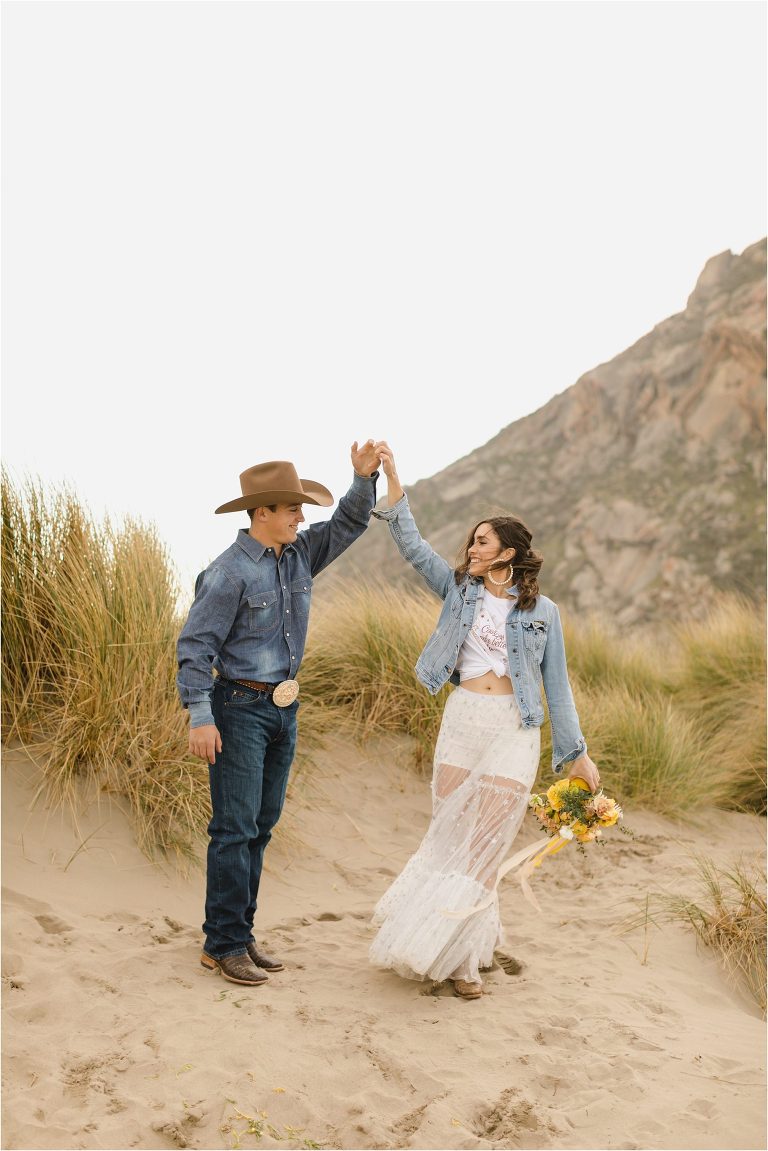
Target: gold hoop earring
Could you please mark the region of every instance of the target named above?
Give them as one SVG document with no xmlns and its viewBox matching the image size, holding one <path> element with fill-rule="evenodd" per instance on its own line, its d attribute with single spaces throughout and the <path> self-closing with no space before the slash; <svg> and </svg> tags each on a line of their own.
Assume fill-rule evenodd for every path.
<svg viewBox="0 0 768 1151">
<path fill-rule="evenodd" d="M 512 581 L 513 577 L 513 573 L 514 569 L 511 563 L 509 566 L 509 575 L 506 579 L 499 581 L 493 578 L 491 571 L 489 570 L 486 574 L 491 583 L 496 586 L 503 586 Z"/>
</svg>

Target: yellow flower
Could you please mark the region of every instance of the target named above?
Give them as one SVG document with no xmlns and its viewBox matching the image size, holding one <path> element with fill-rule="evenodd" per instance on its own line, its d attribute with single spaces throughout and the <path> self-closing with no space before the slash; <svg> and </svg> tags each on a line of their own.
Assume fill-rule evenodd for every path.
<svg viewBox="0 0 768 1151">
<path fill-rule="evenodd" d="M 551 786 L 546 793 L 547 798 L 552 808 L 559 810 L 562 805 L 562 796 L 570 790 L 572 782 L 569 778 L 559 781 Z"/>
<path fill-rule="evenodd" d="M 562 789 L 561 784 L 554 784 L 547 790 L 546 795 L 550 805 L 555 810 L 559 810 L 562 805 L 561 797 Z"/>
<path fill-rule="evenodd" d="M 580 790 L 590 792 L 591 790 L 586 781 L 579 777 L 574 777 L 568 781 L 573 790 L 579 791 Z"/>
<path fill-rule="evenodd" d="M 601 826 L 611 826 L 617 823 L 619 818 L 619 812 L 614 810 L 608 814 L 599 818 L 599 822 Z"/>
</svg>

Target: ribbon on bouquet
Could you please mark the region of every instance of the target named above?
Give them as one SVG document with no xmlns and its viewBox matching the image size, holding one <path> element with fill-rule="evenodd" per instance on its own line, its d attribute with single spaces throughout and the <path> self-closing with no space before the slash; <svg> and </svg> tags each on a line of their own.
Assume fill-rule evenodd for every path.
<svg viewBox="0 0 768 1151">
<path fill-rule="evenodd" d="M 465 919 L 491 906 L 498 897 L 497 890 L 501 879 L 511 871 L 518 869 L 518 877 L 523 894 L 527 900 L 541 913 L 541 908 L 530 887 L 528 880 L 534 869 L 541 865 L 545 857 L 562 849 L 575 836 L 569 827 L 564 826 L 559 829 L 559 835 L 550 837 L 545 844 L 536 842 L 519 851 L 504 863 L 498 870 L 495 883 L 488 896 L 475 906 L 455 910 L 441 909 L 441 914 L 448 918 L 460 920 Z"/>
</svg>

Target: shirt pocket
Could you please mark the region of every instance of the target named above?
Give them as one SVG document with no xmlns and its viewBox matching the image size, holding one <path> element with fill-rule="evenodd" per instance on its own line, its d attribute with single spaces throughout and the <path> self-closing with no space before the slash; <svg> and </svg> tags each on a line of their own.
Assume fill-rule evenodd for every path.
<svg viewBox="0 0 768 1151">
<path fill-rule="evenodd" d="M 522 624 L 524 643 L 527 650 L 535 654 L 540 661 L 546 643 L 548 626 L 546 621 L 538 620 L 523 620 Z"/>
<path fill-rule="evenodd" d="M 276 592 L 270 591 L 255 594 L 248 596 L 248 628 L 250 634 L 263 636 L 276 629 L 279 621 L 279 611 L 278 596 Z"/>
<path fill-rule="evenodd" d="M 296 620 L 308 620 L 312 585 L 312 580 L 308 575 L 294 580 L 290 583 L 290 608 Z"/>
</svg>

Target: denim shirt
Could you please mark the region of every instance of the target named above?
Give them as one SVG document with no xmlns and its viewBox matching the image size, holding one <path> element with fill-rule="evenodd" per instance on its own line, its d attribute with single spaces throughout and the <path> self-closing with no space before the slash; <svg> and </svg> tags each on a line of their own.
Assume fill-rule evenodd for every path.
<svg viewBox="0 0 768 1151">
<path fill-rule="evenodd" d="M 561 621 L 556 603 L 540 594 L 533 608 L 523 610 L 516 607 L 517 590 L 509 589 L 510 609 L 505 626 L 511 679 L 524 728 L 541 727 L 545 717 L 540 687 L 543 682 L 551 722 L 553 747 L 552 768 L 556 775 L 562 773 L 565 765 L 586 752 L 586 743 L 581 732 L 568 677 Z M 388 521 L 391 534 L 401 554 L 424 579 L 428 587 L 444 601 L 437 625 L 415 664 L 416 675 L 431 694 L 435 694 L 448 682 L 459 684 L 459 676 L 455 669 L 459 651 L 482 601 L 483 582 L 469 575 L 456 584 L 453 568 L 420 536 L 405 494 L 394 506 L 373 510 L 373 516 Z"/>
<path fill-rule="evenodd" d="M 297 676 L 306 642 L 313 577 L 329 565 L 366 530 L 375 501 L 378 471 L 369 478 L 354 475 L 352 485 L 330 518 L 300 531 L 295 542 L 284 546 L 278 559 L 274 550 L 256 541 L 245 528 L 240 530 L 234 543 L 196 577 L 195 597 L 177 644 L 178 670 L 177 685 L 182 705 L 190 710 L 191 727 L 214 723 L 210 701 L 214 682 L 212 669 L 227 679 L 244 679 L 272 683 Z"/>
</svg>

